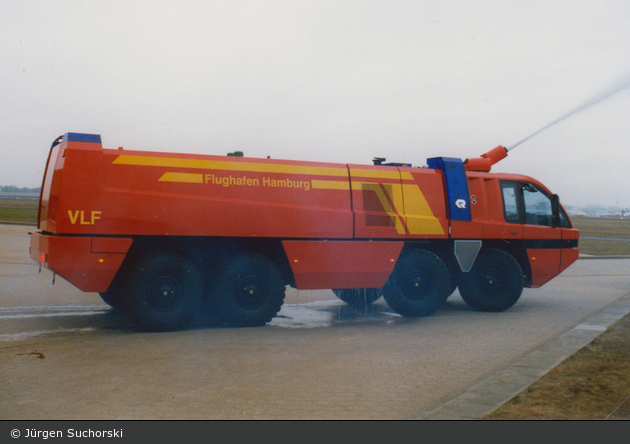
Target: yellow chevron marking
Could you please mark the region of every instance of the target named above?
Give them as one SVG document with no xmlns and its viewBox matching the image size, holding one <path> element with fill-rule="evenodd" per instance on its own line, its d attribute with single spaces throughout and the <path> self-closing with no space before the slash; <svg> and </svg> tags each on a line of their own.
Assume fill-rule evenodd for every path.
<svg viewBox="0 0 630 444">
<path fill-rule="evenodd" d="M 391 219 L 396 229 L 398 234 L 405 234 L 404 216 L 397 213 L 396 208 L 403 208 L 402 197 L 399 186 L 389 186 L 381 187 L 381 184 L 365 182 L 360 184 L 360 189 L 374 191 L 386 213 Z M 353 182 L 353 187 L 355 183 Z"/>
<path fill-rule="evenodd" d="M 402 184 L 405 203 L 405 214 L 407 217 L 407 224 L 410 234 L 423 235 L 443 235 L 445 233 L 439 221 L 432 212 L 430 207 L 418 186 L 414 184 Z"/>
<path fill-rule="evenodd" d="M 311 180 L 313 190 L 314 189 L 318 189 L 341 190 L 350 190 L 350 185 L 348 181 L 339 181 L 315 180 Z"/>
</svg>

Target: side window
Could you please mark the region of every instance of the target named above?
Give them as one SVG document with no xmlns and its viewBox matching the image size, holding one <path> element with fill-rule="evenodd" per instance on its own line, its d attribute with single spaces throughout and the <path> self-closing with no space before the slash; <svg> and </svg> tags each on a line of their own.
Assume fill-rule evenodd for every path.
<svg viewBox="0 0 630 444">
<path fill-rule="evenodd" d="M 512 181 L 501 181 L 501 186 L 503 199 L 504 215 L 506 222 L 513 223 L 521 223 L 531 225 L 546 226 L 553 227 L 553 215 L 552 200 L 550 195 L 539 187 L 529 183 Z M 560 209 L 560 219 L 558 227 L 571 227 L 568 218 L 562 209 Z"/>
<path fill-rule="evenodd" d="M 520 198 L 520 190 L 517 182 L 512 182 L 502 181 L 501 184 L 503 199 L 504 216 L 507 223 L 521 223 L 522 220 L 519 202 Z"/>
<path fill-rule="evenodd" d="M 524 205 L 525 205 L 525 223 L 530 225 L 553 226 L 553 215 L 550 197 L 537 188 L 530 184 L 524 183 L 522 185 Z"/>
</svg>

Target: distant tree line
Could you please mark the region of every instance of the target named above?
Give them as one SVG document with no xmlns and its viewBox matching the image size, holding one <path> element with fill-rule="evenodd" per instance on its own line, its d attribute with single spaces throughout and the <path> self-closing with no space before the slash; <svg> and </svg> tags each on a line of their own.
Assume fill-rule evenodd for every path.
<svg viewBox="0 0 630 444">
<path fill-rule="evenodd" d="M 38 193 L 40 192 L 40 188 L 27 188 L 25 187 L 21 188 L 14 186 L 0 186 L 0 192 L 7 193 Z"/>
</svg>

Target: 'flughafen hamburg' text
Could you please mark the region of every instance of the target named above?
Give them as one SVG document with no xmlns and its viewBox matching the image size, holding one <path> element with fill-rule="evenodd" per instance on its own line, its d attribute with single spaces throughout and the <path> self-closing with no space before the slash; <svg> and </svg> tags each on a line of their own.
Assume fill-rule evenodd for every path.
<svg viewBox="0 0 630 444">
<path fill-rule="evenodd" d="M 219 176 L 212 174 L 206 174 L 204 180 L 206 184 L 220 185 L 224 187 L 235 186 L 250 186 L 257 187 L 261 185 L 261 180 L 257 178 L 253 178 L 245 176 L 234 176 L 230 175 L 226 176 Z M 262 186 L 276 188 L 288 188 L 301 189 L 308 192 L 311 188 L 311 182 L 308 180 L 296 180 L 288 178 L 282 179 L 275 179 L 268 177 L 262 177 Z"/>
</svg>

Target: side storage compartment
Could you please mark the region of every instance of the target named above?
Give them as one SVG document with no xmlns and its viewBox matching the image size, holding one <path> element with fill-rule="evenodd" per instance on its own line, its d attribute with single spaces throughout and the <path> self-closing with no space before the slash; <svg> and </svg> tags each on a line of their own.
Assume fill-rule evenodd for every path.
<svg viewBox="0 0 630 444">
<path fill-rule="evenodd" d="M 405 242 L 387 241 L 283 241 L 282 243 L 291 266 L 297 289 L 342 289 L 365 288 L 381 288 L 390 277 Z"/>
</svg>

